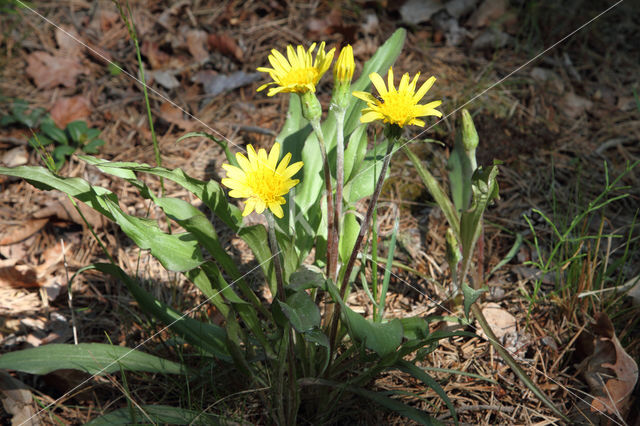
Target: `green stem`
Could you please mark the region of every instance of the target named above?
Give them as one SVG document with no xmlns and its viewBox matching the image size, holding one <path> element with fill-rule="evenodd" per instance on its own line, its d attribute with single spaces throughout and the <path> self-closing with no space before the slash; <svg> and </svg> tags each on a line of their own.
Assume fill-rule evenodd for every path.
<svg viewBox="0 0 640 426">
<path fill-rule="evenodd" d="M 336 184 L 335 207 L 334 232 L 335 238 L 334 242 L 336 249 L 332 252 L 333 257 L 332 261 L 333 270 L 330 278 L 336 281 L 338 269 L 338 250 L 337 250 L 340 233 L 342 214 L 344 178 L 344 120 L 346 112 L 345 108 L 338 108 L 335 113 L 337 130 L 336 139 Z"/>
<path fill-rule="evenodd" d="M 389 165 L 392 151 L 396 141 L 396 139 L 389 139 L 387 149 L 380 174 L 363 222 L 356 240 L 353 251 L 348 261 L 340 290 L 341 297 L 344 297 L 348 282 L 361 246 L 370 225 L 373 213 L 374 210 L 385 179 L 385 175 Z"/>
<path fill-rule="evenodd" d="M 331 181 L 330 167 L 329 165 L 324 137 L 319 120 L 312 120 L 311 124 L 319 143 L 323 164 L 324 175 L 327 206 L 328 225 L 327 242 L 327 275 L 331 276 L 334 269 L 333 263 L 332 262 L 334 258 L 337 258 L 333 251 L 337 251 L 337 244 L 335 240 L 335 222 L 333 198 L 333 191 Z"/>
<path fill-rule="evenodd" d="M 340 296 L 343 300 L 356 259 L 362 245 L 365 236 L 370 225 L 373 214 L 385 179 L 385 175 L 389 165 L 392 152 L 397 139 L 395 138 L 389 138 L 388 144 L 381 171 L 373 194 L 367 209 L 366 215 L 362 224 L 351 255 L 345 269 L 340 290 Z M 335 340 L 337 333 L 340 314 L 340 304 L 335 304 L 335 311 L 333 315 L 329 338 L 332 352 L 335 348 Z"/>
<path fill-rule="evenodd" d="M 141 55 L 141 52 L 131 10 L 127 0 L 127 15 L 124 14 L 119 0 L 113 0 L 127 26 L 129 34 L 135 46 L 137 59 L 139 67 L 143 93 L 147 112 L 147 116 L 149 124 L 153 145 L 156 163 L 158 167 L 162 167 L 162 161 L 153 121 L 144 70 L 144 66 Z M 164 196 L 165 190 L 163 177 L 160 177 L 161 189 L 162 196 Z"/>
<path fill-rule="evenodd" d="M 284 302 L 286 299 L 283 276 L 282 266 L 280 260 L 280 253 L 276 237 L 275 228 L 275 220 L 273 216 L 270 212 L 266 212 L 265 217 L 266 215 L 268 226 L 268 235 L 269 243 L 273 258 L 276 275 L 277 289 L 277 297 Z"/>
</svg>

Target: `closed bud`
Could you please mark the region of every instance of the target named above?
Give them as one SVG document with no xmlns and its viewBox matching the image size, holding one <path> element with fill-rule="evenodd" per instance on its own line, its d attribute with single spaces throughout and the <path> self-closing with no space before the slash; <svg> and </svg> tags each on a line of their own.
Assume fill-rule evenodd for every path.
<svg viewBox="0 0 640 426">
<path fill-rule="evenodd" d="M 334 79 L 336 83 L 345 84 L 350 84 L 354 73 L 355 67 L 355 63 L 353 53 L 352 45 L 348 45 L 342 48 L 337 61 L 334 66 L 333 71 Z"/>
<path fill-rule="evenodd" d="M 304 118 L 313 123 L 319 123 L 322 115 L 322 107 L 315 94 L 315 93 L 309 91 L 304 93 L 300 95 L 302 106 L 302 114 Z"/>
<path fill-rule="evenodd" d="M 477 132 L 470 114 L 467 109 L 462 109 L 462 139 L 465 151 L 474 151 L 479 143 L 479 138 Z"/>
</svg>

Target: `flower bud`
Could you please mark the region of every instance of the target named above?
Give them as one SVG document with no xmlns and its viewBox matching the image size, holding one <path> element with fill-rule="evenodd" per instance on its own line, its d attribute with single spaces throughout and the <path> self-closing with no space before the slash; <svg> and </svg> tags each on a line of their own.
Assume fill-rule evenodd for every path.
<svg viewBox="0 0 640 426">
<path fill-rule="evenodd" d="M 322 107 L 315 94 L 315 93 L 309 91 L 304 93 L 300 95 L 302 110 L 302 114 L 304 118 L 313 123 L 314 122 L 319 123 L 322 115 Z"/>
<path fill-rule="evenodd" d="M 336 84 L 350 84 L 352 79 L 355 68 L 355 63 L 353 53 L 353 49 L 351 45 L 346 45 L 341 51 L 337 61 L 333 69 L 334 80 Z"/>
<path fill-rule="evenodd" d="M 354 71 L 355 65 L 352 46 L 348 45 L 341 50 L 341 51 L 337 61 L 333 68 L 334 82 L 332 101 L 331 107 L 340 110 L 345 111 L 348 106 L 351 95 L 350 92 L 350 86 Z"/>
<path fill-rule="evenodd" d="M 465 151 L 474 151 L 478 145 L 479 139 L 477 132 L 470 114 L 467 109 L 462 109 L 462 139 Z"/>
</svg>

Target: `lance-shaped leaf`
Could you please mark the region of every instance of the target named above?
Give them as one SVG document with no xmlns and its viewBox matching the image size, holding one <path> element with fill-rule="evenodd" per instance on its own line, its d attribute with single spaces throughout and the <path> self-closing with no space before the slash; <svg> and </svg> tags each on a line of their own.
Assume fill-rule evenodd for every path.
<svg viewBox="0 0 640 426">
<path fill-rule="evenodd" d="M 185 367 L 180 364 L 157 357 L 153 355 L 125 347 L 96 343 L 81 343 L 76 345 L 68 344 L 52 344 L 6 353 L 0 357 L 0 369 L 9 369 L 39 375 L 62 369 L 73 369 L 83 371 L 92 375 L 102 375 L 120 371 L 121 368 L 128 371 L 141 371 L 155 373 L 180 374 L 185 372 Z"/>
</svg>

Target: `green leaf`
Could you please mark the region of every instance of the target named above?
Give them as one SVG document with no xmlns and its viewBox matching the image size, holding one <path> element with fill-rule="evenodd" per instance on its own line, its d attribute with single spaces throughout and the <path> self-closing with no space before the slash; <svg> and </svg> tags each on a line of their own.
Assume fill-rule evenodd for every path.
<svg viewBox="0 0 640 426">
<path fill-rule="evenodd" d="M 242 223 L 241 213 L 238 208 L 229 203 L 226 198 L 224 192 L 218 183 L 212 180 L 204 182 L 189 176 L 181 169 L 170 170 L 162 167 L 152 167 L 148 165 L 129 162 L 105 162 L 100 160 L 96 160 L 88 156 L 79 156 L 86 161 L 92 161 L 99 164 L 98 168 L 104 172 L 116 175 L 118 169 L 128 170 L 134 172 L 141 172 L 163 177 L 173 181 L 192 193 L 202 201 L 228 226 L 233 230 L 237 232 Z"/>
<path fill-rule="evenodd" d="M 386 154 L 388 140 L 375 145 L 373 149 L 368 152 L 364 159 L 353 171 L 353 177 L 349 182 L 345 184 L 344 191 L 344 197 L 348 204 L 353 204 L 360 200 L 373 194 L 377 180 L 380 175 L 384 158 Z M 399 149 L 398 143 L 393 149 L 391 156 Z"/>
<path fill-rule="evenodd" d="M 403 327 L 403 333 L 405 338 L 409 340 L 415 340 L 422 339 L 426 338 L 429 334 L 429 325 L 424 319 L 420 317 L 415 316 L 413 317 L 409 317 L 401 318 L 400 320 Z"/>
<path fill-rule="evenodd" d="M 294 293 L 286 299 L 286 303 L 278 300 L 280 307 L 294 329 L 300 333 L 304 333 L 309 332 L 315 328 L 319 327 L 321 319 L 320 312 L 318 307 L 306 291 L 302 290 Z"/>
<path fill-rule="evenodd" d="M 386 396 L 390 392 L 375 392 L 371 391 L 347 384 L 322 379 L 312 378 L 303 378 L 298 381 L 305 386 L 314 385 L 326 386 L 344 390 L 361 396 L 371 400 L 376 403 L 386 408 L 412 420 L 422 425 L 440 425 L 441 423 L 429 416 L 426 412 L 418 410 L 414 408 L 404 404 L 400 401 Z"/>
<path fill-rule="evenodd" d="M 231 358 L 226 345 L 226 333 L 224 329 L 218 326 L 195 320 L 174 310 L 162 302 L 156 299 L 143 289 L 120 268 L 114 264 L 98 263 L 93 265 L 98 270 L 122 281 L 137 301 L 143 311 L 164 323 L 190 343 L 221 360 L 231 362 Z"/>
<path fill-rule="evenodd" d="M 308 331 L 303 334 L 304 339 L 310 342 L 324 347 L 330 349 L 329 339 L 320 328 L 315 328 Z M 327 357 L 330 355 L 327 353 Z M 328 362 L 328 359 L 325 360 Z"/>
<path fill-rule="evenodd" d="M 84 143 L 87 138 L 88 127 L 86 122 L 81 120 L 77 120 L 79 121 L 74 121 L 68 124 L 66 128 L 71 138 L 76 144 L 80 144 Z"/>
<path fill-rule="evenodd" d="M 453 417 L 455 424 L 458 424 L 457 414 L 451 401 L 440 385 L 428 374 L 411 362 L 401 359 L 396 363 L 395 367 L 402 371 L 407 373 L 417 379 L 422 381 L 428 387 L 435 391 L 445 403 Z"/>
<path fill-rule="evenodd" d="M 218 416 L 213 415 L 200 411 L 196 411 L 163 405 L 143 405 L 141 406 L 124 407 L 98 417 L 90 421 L 85 425 L 98 426 L 106 426 L 126 424 L 138 424 L 150 422 L 154 424 L 176 424 L 217 425 L 221 424 Z M 132 418 L 132 410 L 136 412 Z"/>
<path fill-rule="evenodd" d="M 480 289 L 475 290 L 468 286 L 466 282 L 462 282 L 462 287 L 464 298 L 464 308 L 465 316 L 469 319 L 469 312 L 472 304 L 476 302 L 476 301 L 481 295 L 483 293 L 488 291 L 488 287 L 486 286 Z"/>
<path fill-rule="evenodd" d="M 367 139 L 366 130 L 367 126 L 361 125 L 354 130 L 349 137 L 348 143 L 344 155 L 344 181 L 347 183 L 352 175 L 352 171 L 355 165 L 359 165 L 366 155 L 367 143 Z"/>
<path fill-rule="evenodd" d="M 344 220 L 339 243 L 339 252 L 340 258 L 343 264 L 346 264 L 352 253 L 358 236 L 360 231 L 360 225 L 358 222 L 354 213 L 349 212 L 344 215 Z"/>
<path fill-rule="evenodd" d="M 449 176 L 452 199 L 458 212 L 468 209 L 471 198 L 472 188 L 471 178 L 474 171 L 473 167 L 465 151 L 462 140 L 462 133 L 460 130 L 455 138 L 454 144 L 454 148 L 449 158 L 447 168 L 449 172 Z"/>
<path fill-rule="evenodd" d="M 382 358 L 393 353 L 401 345 L 403 337 L 403 326 L 399 319 L 394 319 L 386 323 L 375 323 L 365 318 L 361 315 L 353 311 L 342 299 L 337 288 L 332 283 L 327 280 L 327 288 L 333 300 L 341 305 L 341 313 L 343 320 L 347 325 L 350 335 L 357 341 L 363 344 L 366 348 L 374 351 Z"/>
<path fill-rule="evenodd" d="M 459 234 L 460 226 L 460 221 L 459 216 L 452 203 L 433 176 L 422 164 L 421 160 L 405 144 L 403 147 L 403 151 L 413 164 L 423 183 L 443 212 L 446 219 L 456 235 Z"/>
<path fill-rule="evenodd" d="M 296 291 L 309 289 L 312 288 L 326 288 L 325 280 L 327 279 L 321 269 L 316 266 L 303 264 L 298 270 L 291 275 L 288 288 L 290 288 Z"/>
<path fill-rule="evenodd" d="M 90 154 L 94 154 L 98 153 L 98 148 L 104 145 L 106 143 L 101 139 L 90 139 L 90 142 L 82 147 L 82 149 L 85 153 Z"/>
<path fill-rule="evenodd" d="M 81 343 L 76 345 L 68 344 L 52 344 L 6 353 L 0 357 L 0 369 L 10 369 L 32 374 L 47 374 L 53 371 L 63 369 L 73 369 L 83 371 L 92 375 L 99 375 L 112 373 L 123 369 L 129 371 L 141 371 L 154 373 L 177 374 L 182 374 L 185 370 L 182 365 L 149 354 L 124 347 L 98 343 Z"/>
<path fill-rule="evenodd" d="M 75 152 L 76 148 L 76 147 L 69 145 L 59 145 L 54 149 L 52 153 L 52 157 L 56 160 L 63 160 L 68 157 Z"/>
<path fill-rule="evenodd" d="M 30 146 L 36 149 L 49 145 L 53 143 L 53 140 L 52 140 L 43 134 L 36 134 L 30 138 L 28 142 Z"/>
<path fill-rule="evenodd" d="M 108 63 L 108 67 L 107 67 L 110 74 L 110 75 L 115 76 L 117 76 L 121 74 L 123 70 L 122 69 L 117 63 L 111 61 L 111 62 Z"/>
<path fill-rule="evenodd" d="M 121 210 L 119 205 L 106 197 L 104 201 L 112 216 L 119 226 L 141 249 L 150 250 L 151 254 L 158 259 L 165 268 L 171 271 L 187 271 L 195 268 L 203 263 L 202 255 L 197 241 L 191 233 L 167 234 L 160 229 L 156 221 L 140 218 L 126 214 Z"/>
<path fill-rule="evenodd" d="M 486 168 L 479 167 L 473 175 L 472 180 L 473 199 L 471 207 L 462 213 L 460 224 L 460 236 L 463 254 L 463 259 L 468 259 L 471 254 L 480 233 L 482 215 L 488 206 L 494 199 L 498 198 L 498 186 L 496 178 L 498 171 L 496 164 Z"/>
<path fill-rule="evenodd" d="M 51 123 L 42 124 L 40 129 L 46 136 L 62 145 L 68 145 L 69 142 L 66 135 L 64 131 L 58 128 L 55 124 Z"/>
</svg>

